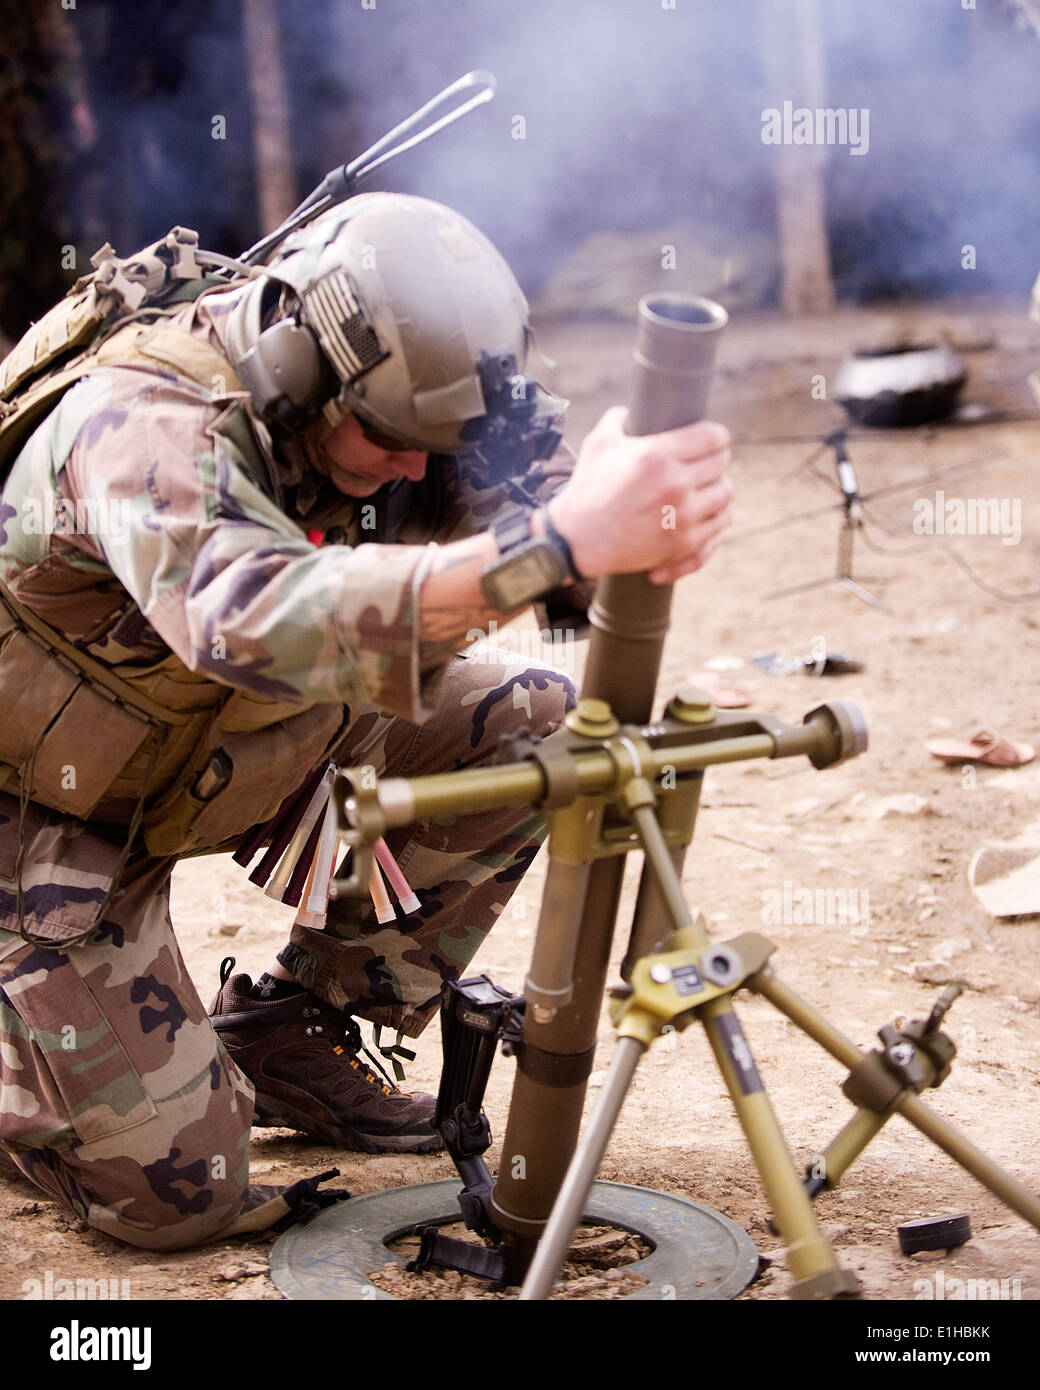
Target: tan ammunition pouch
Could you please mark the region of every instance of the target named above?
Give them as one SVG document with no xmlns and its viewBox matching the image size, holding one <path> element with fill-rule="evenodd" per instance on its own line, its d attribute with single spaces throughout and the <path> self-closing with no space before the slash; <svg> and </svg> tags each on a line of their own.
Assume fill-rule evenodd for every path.
<svg viewBox="0 0 1040 1390">
<path fill-rule="evenodd" d="M 88 819 L 121 771 L 155 733 L 150 745 L 154 748 L 169 724 L 178 719 L 113 677 L 110 671 L 77 649 L 23 607 L 6 587 L 0 584 L 0 705 L 5 715 L 0 726 L 0 763 L 4 764 L 3 779 L 7 790 L 24 789 L 33 800 L 79 818 Z"/>
<path fill-rule="evenodd" d="M 167 856 L 217 848 L 274 815 L 283 800 L 332 749 L 346 720 L 344 706 L 276 703 L 190 673 L 174 656 L 126 680 L 77 649 L 19 604 L 10 591 L 0 586 L 0 706 L 6 713 L 0 728 L 0 777 L 6 791 L 24 791 L 31 800 L 58 811 L 115 830 L 128 826 L 141 802 L 143 842 L 150 855 Z M 152 696 L 165 693 L 169 705 Z"/>
</svg>

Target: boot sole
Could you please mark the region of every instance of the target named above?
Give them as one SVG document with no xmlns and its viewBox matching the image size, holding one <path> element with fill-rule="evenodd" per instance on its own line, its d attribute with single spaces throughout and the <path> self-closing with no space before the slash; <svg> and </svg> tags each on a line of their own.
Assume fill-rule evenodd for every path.
<svg viewBox="0 0 1040 1390">
<path fill-rule="evenodd" d="M 258 1093 L 254 1102 L 255 1110 L 253 1124 L 257 1127 L 282 1127 L 301 1131 L 318 1138 L 333 1147 L 369 1154 L 409 1152 L 422 1153 L 437 1152 L 445 1148 L 440 1134 L 410 1135 L 376 1135 L 366 1134 L 348 1126 L 332 1126 L 308 1117 L 294 1118 L 290 1107 L 272 1097 L 263 1096 Z"/>
</svg>

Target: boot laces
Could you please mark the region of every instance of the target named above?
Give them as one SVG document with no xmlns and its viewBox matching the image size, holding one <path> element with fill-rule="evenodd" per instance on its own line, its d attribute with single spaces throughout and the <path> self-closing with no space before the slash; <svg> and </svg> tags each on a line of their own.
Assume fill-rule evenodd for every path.
<svg viewBox="0 0 1040 1390">
<path fill-rule="evenodd" d="M 362 1065 L 358 1054 L 363 1054 L 373 1069 L 363 1079 L 380 1088 L 387 1097 L 400 1092 L 382 1066 L 365 1045 L 357 1019 L 349 1014 L 337 1014 L 330 1035 L 331 1052 L 338 1058 L 344 1058 L 354 1071 L 360 1071 Z M 304 1009 L 304 1017 L 311 1015 L 319 1017 L 326 1023 L 332 1022 L 331 1018 L 321 1006 Z M 309 1036 L 324 1031 L 320 1025 L 310 1025 L 306 1030 Z M 379 1073 L 383 1080 L 377 1080 L 375 1072 Z M 330 1067 L 327 1074 L 331 1076 L 334 1069 Z M 340 1041 L 335 1041 L 338 1032 Z"/>
</svg>

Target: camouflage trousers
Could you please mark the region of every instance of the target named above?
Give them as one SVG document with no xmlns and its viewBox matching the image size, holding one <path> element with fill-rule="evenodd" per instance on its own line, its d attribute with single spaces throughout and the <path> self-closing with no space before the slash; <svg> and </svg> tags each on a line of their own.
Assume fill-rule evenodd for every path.
<svg viewBox="0 0 1040 1390">
<path fill-rule="evenodd" d="M 128 1243 L 150 1249 L 183 1249 L 233 1231 L 246 1202 L 253 1089 L 223 1050 L 182 960 L 168 910 L 173 859 L 133 858 L 95 940 L 64 951 L 34 947 L 14 934 L 13 894 L 6 889 L 13 797 L 0 796 L 0 895 L 0 1153 L 40 1188 L 70 1204 L 91 1226 Z M 299 980 L 335 1006 L 416 1036 L 435 1013 L 441 981 L 459 976 L 502 910 L 544 838 L 546 822 L 527 806 L 423 823 L 386 837 L 422 905 L 418 913 L 383 926 L 362 905 L 336 902 L 327 932 L 295 928 L 282 957 Z M 446 670 L 437 711 L 421 727 L 371 709 L 360 711 L 336 757 L 342 765 L 365 763 L 388 775 L 415 775 L 488 762 L 500 736 L 524 723 L 543 736 L 555 728 L 574 701 L 574 684 L 558 670 L 490 660 L 457 660 Z M 105 894 L 89 884 L 80 837 L 75 877 L 60 862 L 48 864 L 53 880 L 92 909 Z"/>
<path fill-rule="evenodd" d="M 132 864 L 97 942 L 62 952 L 24 944 L 0 958 L 0 1143 L 23 1174 L 41 1188 L 71 1205 L 91 1226 L 128 1243 L 154 1249 L 173 1249 L 200 1243 L 231 1224 L 240 1212 L 248 1179 L 248 1145 L 253 1109 L 252 1089 L 220 1047 L 174 938 L 168 907 L 171 862 L 151 859 Z"/>
<path fill-rule="evenodd" d="M 371 902 L 332 901 L 323 932 L 296 925 L 279 959 L 298 981 L 332 1005 L 417 1037 L 437 1010 L 443 981 L 457 979 L 502 911 L 546 836 L 545 818 L 529 808 L 508 808 L 428 821 L 387 833 L 386 842 L 420 902 L 419 911 L 407 917 L 398 909 L 396 922 L 379 925 Z M 422 726 L 371 711 L 361 714 L 334 756 L 339 766 L 373 766 L 377 775 L 408 777 L 487 764 L 501 736 L 526 723 L 540 737 L 555 729 L 575 701 L 575 686 L 563 672 L 518 660 L 500 664 L 496 648 L 486 648 L 481 660 L 458 660 L 449 669 L 437 710 Z"/>
</svg>

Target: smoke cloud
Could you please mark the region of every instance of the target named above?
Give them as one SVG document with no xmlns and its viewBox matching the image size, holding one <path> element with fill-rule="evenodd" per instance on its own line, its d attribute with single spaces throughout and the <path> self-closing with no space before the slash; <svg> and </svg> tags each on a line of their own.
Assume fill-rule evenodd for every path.
<svg viewBox="0 0 1040 1390">
<path fill-rule="evenodd" d="M 380 173 L 376 186 L 418 193 L 456 206 L 492 236 L 531 292 L 582 237 L 596 230 L 644 231 L 678 223 L 728 232 L 775 231 L 774 147 L 762 141 L 764 110 L 813 104 L 794 73 L 785 91 L 766 83 L 757 4 L 692 0 L 380 0 L 293 0 L 278 6 L 293 106 L 293 136 L 302 194 L 332 165 L 351 158 L 448 83 L 474 67 L 489 67 L 498 79 L 497 99 Z M 957 0 L 824 0 L 825 107 L 869 112 L 869 145 L 856 159 L 840 144 L 827 149 L 825 174 L 831 246 L 838 292 L 847 300 L 892 294 L 999 290 L 1025 296 L 1040 264 L 1035 197 L 1040 136 L 1040 42 L 1008 4 L 970 9 Z M 250 201 L 252 167 L 244 61 L 235 4 L 227 0 L 154 6 L 139 2 L 125 12 L 124 51 L 142 43 L 140 24 L 181 28 L 163 43 L 178 54 L 167 88 L 142 98 L 128 73 L 93 95 L 124 123 L 122 162 L 107 181 L 138 206 L 142 242 L 165 231 L 171 220 L 197 226 L 226 252 L 240 249 L 258 234 Z M 208 121 L 218 111 L 230 116 L 225 145 L 211 139 Z M 106 74 L 87 51 L 87 75 L 93 86 Z M 150 149 L 155 156 L 143 172 L 132 164 Z M 764 0 L 793 14 L 796 0 Z M 965 270 L 964 247 L 973 247 L 971 274 Z"/>
</svg>

